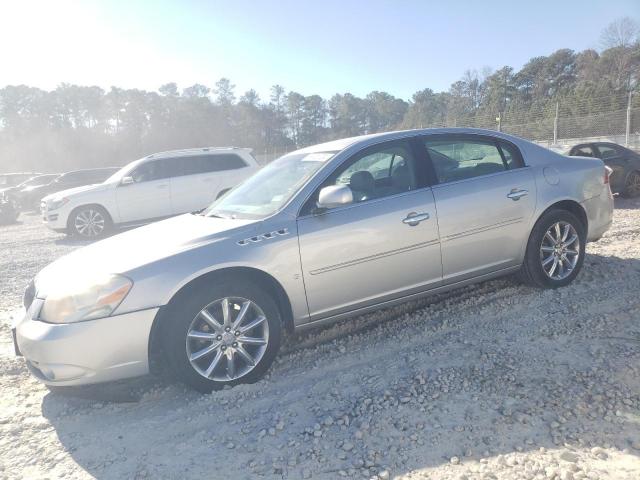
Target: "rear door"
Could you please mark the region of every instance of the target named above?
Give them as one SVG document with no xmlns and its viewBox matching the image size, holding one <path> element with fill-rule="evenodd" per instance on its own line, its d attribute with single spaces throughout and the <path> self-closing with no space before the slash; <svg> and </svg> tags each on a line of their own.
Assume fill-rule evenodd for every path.
<svg viewBox="0 0 640 480">
<path fill-rule="evenodd" d="M 142 163 L 130 174 L 135 183 L 127 184 L 121 184 L 116 187 L 116 199 L 121 223 L 134 222 L 168 216 L 172 215 L 171 196 L 171 185 L 169 177 L 170 173 L 171 159 L 159 159 Z"/>
<path fill-rule="evenodd" d="M 182 173 L 171 178 L 174 213 L 178 214 L 202 209 L 212 203 L 217 197 L 220 192 L 233 187 L 245 177 L 241 172 L 249 166 L 236 153 L 211 153 L 209 154 L 195 155 L 176 158 L 181 163 Z"/>
<path fill-rule="evenodd" d="M 313 212 L 320 187 L 305 205 L 298 220 L 299 247 L 309 310 L 312 320 L 339 314 L 427 289 L 440 283 L 442 273 L 435 206 L 432 192 L 426 183 L 426 177 L 411 144 L 402 140 L 376 145 L 346 160 L 322 186 L 344 184 L 350 186 L 354 199 L 353 203 L 321 212 Z"/>
<path fill-rule="evenodd" d="M 536 187 L 531 169 L 525 166 L 520 151 L 515 145 L 490 137 L 474 135 L 429 135 L 421 139 L 429 157 L 436 183 L 432 188 L 437 210 L 442 254 L 443 282 L 450 283 L 511 267 L 521 262 L 520 256 L 528 236 L 528 222 L 533 214 L 536 200 Z"/>
</svg>

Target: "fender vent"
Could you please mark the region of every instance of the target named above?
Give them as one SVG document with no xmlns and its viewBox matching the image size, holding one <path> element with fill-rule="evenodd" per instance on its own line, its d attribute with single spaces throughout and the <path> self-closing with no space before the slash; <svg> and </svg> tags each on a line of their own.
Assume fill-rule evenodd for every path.
<svg viewBox="0 0 640 480">
<path fill-rule="evenodd" d="M 279 230 L 265 233 L 245 239 L 237 241 L 236 243 L 241 246 L 245 246 L 252 243 L 256 243 L 260 242 L 264 240 L 269 240 L 281 236 L 288 235 L 289 233 L 287 227 Z"/>
</svg>

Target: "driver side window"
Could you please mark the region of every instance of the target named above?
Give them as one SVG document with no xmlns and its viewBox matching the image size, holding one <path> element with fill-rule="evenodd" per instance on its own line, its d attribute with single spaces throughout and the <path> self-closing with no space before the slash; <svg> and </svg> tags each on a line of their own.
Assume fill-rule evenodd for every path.
<svg viewBox="0 0 640 480">
<path fill-rule="evenodd" d="M 138 167 L 131 173 L 131 177 L 132 177 L 135 183 L 138 183 L 156 180 L 162 178 L 160 164 L 158 161 L 151 161 L 144 163 Z"/>
<path fill-rule="evenodd" d="M 417 186 L 415 160 L 408 145 L 402 143 L 391 146 L 381 146 L 377 149 L 369 150 L 348 161 L 336 171 L 324 186 L 333 185 L 348 185 L 352 191 L 354 203 L 367 201 L 414 190 Z"/>
</svg>

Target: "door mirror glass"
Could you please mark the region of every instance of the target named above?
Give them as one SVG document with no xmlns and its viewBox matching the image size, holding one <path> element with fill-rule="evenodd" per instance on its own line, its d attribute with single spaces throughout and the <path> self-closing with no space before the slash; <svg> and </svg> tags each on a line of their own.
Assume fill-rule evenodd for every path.
<svg viewBox="0 0 640 480">
<path fill-rule="evenodd" d="M 122 178 L 120 183 L 122 186 L 129 185 L 135 183 L 134 178 L 130 176 L 126 176 Z"/>
<path fill-rule="evenodd" d="M 353 203 L 353 193 L 349 186 L 345 185 L 332 185 L 324 187 L 320 190 L 318 198 L 317 207 L 321 209 L 329 209 Z"/>
</svg>

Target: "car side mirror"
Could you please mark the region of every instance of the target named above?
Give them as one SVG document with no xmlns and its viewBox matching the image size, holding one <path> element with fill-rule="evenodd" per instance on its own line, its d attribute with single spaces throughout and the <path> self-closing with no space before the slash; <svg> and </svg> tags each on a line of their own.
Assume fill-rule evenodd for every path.
<svg viewBox="0 0 640 480">
<path fill-rule="evenodd" d="M 333 185 L 325 187 L 320 190 L 318 198 L 317 207 L 319 209 L 329 209 L 353 203 L 353 194 L 349 186 L 345 185 Z"/>
<path fill-rule="evenodd" d="M 121 179 L 120 184 L 121 186 L 130 185 L 136 182 L 132 179 L 134 178 L 130 176 L 126 176 Z"/>
</svg>

